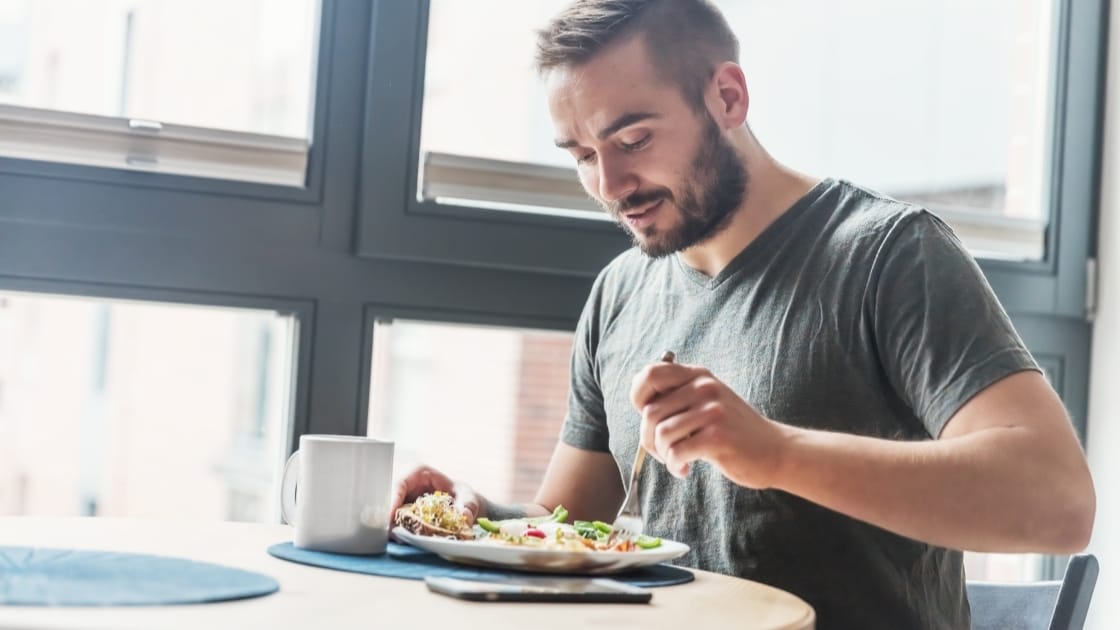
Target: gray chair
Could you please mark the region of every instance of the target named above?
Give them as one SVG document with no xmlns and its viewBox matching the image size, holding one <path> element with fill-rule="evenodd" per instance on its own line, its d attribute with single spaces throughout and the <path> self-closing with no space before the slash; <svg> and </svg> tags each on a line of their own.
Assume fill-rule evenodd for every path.
<svg viewBox="0 0 1120 630">
<path fill-rule="evenodd" d="M 1064 577 L 1061 581 L 1045 581 L 1025 583 L 1004 583 L 968 581 L 966 587 L 972 614 L 972 630 L 1079 630 L 1083 628 L 1087 612 L 1098 575 L 1099 565 L 1096 557 L 1090 554 L 1078 554 L 1070 558 Z"/>
</svg>

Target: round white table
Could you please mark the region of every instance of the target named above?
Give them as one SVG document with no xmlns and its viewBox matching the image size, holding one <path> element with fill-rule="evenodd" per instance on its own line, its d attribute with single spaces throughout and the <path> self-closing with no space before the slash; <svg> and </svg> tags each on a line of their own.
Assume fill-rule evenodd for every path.
<svg viewBox="0 0 1120 630">
<path fill-rule="evenodd" d="M 378 577 L 307 566 L 276 559 L 266 552 L 270 545 L 292 539 L 290 526 L 235 523 L 86 518 L 0 517 L 0 545 L 96 549 L 169 555 L 235 567 L 267 574 L 280 582 L 280 590 L 272 595 L 239 601 L 181 606 L 82 608 L 0 606 L 0 628 L 197 628 L 280 629 L 393 628 L 408 630 L 425 628 L 472 629 L 530 628 L 536 630 L 583 628 L 734 628 L 744 630 L 800 630 L 814 627 L 815 615 L 809 604 L 791 594 L 756 582 L 700 571 L 689 584 L 654 589 L 651 604 L 475 603 L 430 593 L 422 581 Z"/>
</svg>

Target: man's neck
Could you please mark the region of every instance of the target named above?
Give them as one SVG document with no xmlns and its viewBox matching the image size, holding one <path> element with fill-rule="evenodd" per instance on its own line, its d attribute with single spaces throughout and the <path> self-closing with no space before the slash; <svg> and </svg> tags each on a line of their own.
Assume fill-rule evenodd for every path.
<svg viewBox="0 0 1120 630">
<path fill-rule="evenodd" d="M 765 230 L 773 222 L 813 188 L 820 180 L 785 167 L 776 161 L 746 131 L 746 138 L 736 147 L 750 172 L 744 201 L 734 213 L 729 224 L 712 239 L 679 252 L 679 256 L 684 263 L 710 277 L 714 277 Z"/>
</svg>

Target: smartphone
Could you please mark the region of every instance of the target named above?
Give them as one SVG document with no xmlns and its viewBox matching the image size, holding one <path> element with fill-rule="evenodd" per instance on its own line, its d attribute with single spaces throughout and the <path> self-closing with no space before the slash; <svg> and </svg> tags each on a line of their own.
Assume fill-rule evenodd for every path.
<svg viewBox="0 0 1120 630">
<path fill-rule="evenodd" d="M 465 600 L 488 602 L 574 602 L 597 603 L 613 602 L 628 603 L 648 603 L 652 597 L 652 591 L 610 579 L 602 578 L 559 578 L 530 576 L 499 581 L 481 581 L 429 576 L 425 578 L 428 589 L 433 592 Z"/>
</svg>

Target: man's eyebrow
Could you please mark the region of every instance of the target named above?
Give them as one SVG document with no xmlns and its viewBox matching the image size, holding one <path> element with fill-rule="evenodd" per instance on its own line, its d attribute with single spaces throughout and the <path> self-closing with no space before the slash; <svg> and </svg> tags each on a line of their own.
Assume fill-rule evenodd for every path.
<svg viewBox="0 0 1120 630">
<path fill-rule="evenodd" d="M 598 132 L 597 137 L 599 140 L 603 140 L 624 128 L 645 120 L 659 118 L 661 115 L 651 112 L 632 112 L 621 115 Z M 579 145 L 578 141 L 574 140 L 564 140 L 556 139 L 555 144 L 558 148 L 565 149 L 575 147 Z"/>
<path fill-rule="evenodd" d="M 659 118 L 661 115 L 650 112 L 631 112 L 620 116 L 598 132 L 597 137 L 599 140 L 603 140 L 624 128 L 642 121 L 653 118 Z"/>
</svg>

